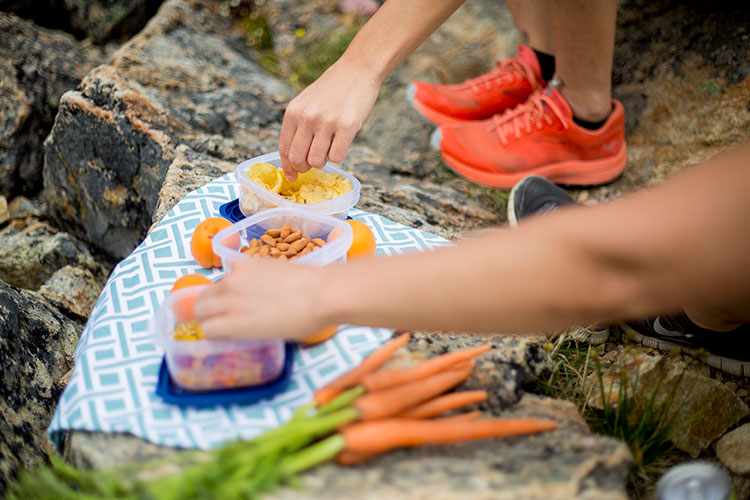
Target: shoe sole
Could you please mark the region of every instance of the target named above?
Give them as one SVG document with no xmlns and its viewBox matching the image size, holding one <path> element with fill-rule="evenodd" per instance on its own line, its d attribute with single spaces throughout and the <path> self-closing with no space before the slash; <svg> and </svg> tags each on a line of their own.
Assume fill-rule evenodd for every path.
<svg viewBox="0 0 750 500">
<path fill-rule="evenodd" d="M 406 98 L 414 110 L 426 121 L 435 125 L 440 126 L 458 124 L 477 121 L 473 119 L 461 119 L 440 112 L 431 108 L 416 100 L 414 96 L 416 91 L 416 89 L 412 83 L 406 88 Z"/>
<path fill-rule="evenodd" d="M 620 152 L 611 157 L 597 160 L 573 160 L 548 164 L 514 173 L 493 173 L 477 169 L 464 163 L 445 152 L 442 153 L 442 159 L 454 172 L 476 183 L 496 188 L 511 189 L 515 183 L 529 175 L 537 175 L 557 184 L 574 185 L 597 185 L 611 182 L 620 176 L 625 167 L 627 160 L 626 149 L 624 145 Z"/>
<path fill-rule="evenodd" d="M 693 356 L 697 353 L 699 349 L 686 346 L 646 335 L 640 333 L 626 325 L 621 325 L 626 334 L 639 344 L 656 349 L 663 352 L 669 352 L 679 348 L 683 352 L 689 355 Z M 710 366 L 718 369 L 735 376 L 750 377 L 750 361 L 742 361 L 709 353 L 706 363 Z"/>
<path fill-rule="evenodd" d="M 507 220 L 511 227 L 518 227 L 518 219 L 515 212 L 515 198 L 517 194 L 517 190 L 516 188 L 520 183 L 516 183 L 511 190 L 507 204 Z"/>
</svg>

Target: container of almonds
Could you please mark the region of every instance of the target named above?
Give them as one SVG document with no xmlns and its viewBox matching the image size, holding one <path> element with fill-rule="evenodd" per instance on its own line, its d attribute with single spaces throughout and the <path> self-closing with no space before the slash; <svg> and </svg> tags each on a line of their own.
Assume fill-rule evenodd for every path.
<svg viewBox="0 0 750 500">
<path fill-rule="evenodd" d="M 213 239 L 213 252 L 220 257 L 225 270 L 231 269 L 232 263 L 241 258 L 275 259 L 314 266 L 321 266 L 346 260 L 346 254 L 352 242 L 352 229 L 344 220 L 296 208 L 275 208 L 269 209 L 244 219 L 217 233 Z M 234 234 L 239 234 L 241 242 L 239 250 L 221 244 Z"/>
</svg>

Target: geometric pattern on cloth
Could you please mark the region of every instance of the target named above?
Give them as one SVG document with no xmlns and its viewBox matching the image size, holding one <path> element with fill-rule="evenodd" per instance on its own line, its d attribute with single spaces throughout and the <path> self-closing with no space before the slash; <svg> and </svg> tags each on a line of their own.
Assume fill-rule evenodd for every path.
<svg viewBox="0 0 750 500">
<path fill-rule="evenodd" d="M 297 407 L 311 400 L 314 390 L 358 364 L 366 354 L 390 337 L 392 331 L 387 329 L 343 325 L 333 338 L 317 346 L 296 348 L 293 376 L 287 390 L 270 399 L 250 404 L 201 407 L 181 406 L 165 403 L 155 392 L 163 351 L 155 344 L 150 328 L 151 318 L 177 278 L 190 273 L 201 273 L 214 280 L 222 274 L 221 269 L 202 269 L 191 257 L 190 241 L 194 228 L 205 218 L 219 215 L 219 206 L 239 196 L 239 187 L 232 174 L 227 174 L 186 195 L 164 218 L 132 253 L 115 267 L 94 308 L 77 346 L 72 378 L 61 396 L 48 430 L 49 437 L 58 444 L 65 430 L 79 430 L 129 433 L 157 444 L 177 447 L 209 449 L 229 440 L 251 438 L 286 421 Z M 349 215 L 366 223 L 375 233 L 378 255 L 393 255 L 416 251 L 423 251 L 450 244 L 447 240 L 433 234 L 407 227 L 380 216 L 352 208 Z"/>
</svg>

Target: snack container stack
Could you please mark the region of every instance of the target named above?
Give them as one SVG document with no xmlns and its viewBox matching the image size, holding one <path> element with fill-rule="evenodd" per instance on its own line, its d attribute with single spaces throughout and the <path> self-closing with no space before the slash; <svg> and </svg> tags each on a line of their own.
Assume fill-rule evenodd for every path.
<svg viewBox="0 0 750 500">
<path fill-rule="evenodd" d="M 268 163 L 276 167 L 281 167 L 281 160 L 278 151 L 247 160 L 239 164 L 235 171 L 235 176 L 241 187 L 241 194 L 239 200 L 240 210 L 246 217 L 276 207 L 301 208 L 308 211 L 323 215 L 327 215 L 341 219 L 345 219 L 349 211 L 358 201 L 360 196 L 361 184 L 355 177 L 328 162 L 321 170 L 328 173 L 339 174 L 349 181 L 352 187 L 351 191 L 345 193 L 328 200 L 317 203 L 304 204 L 292 201 L 277 194 L 249 179 L 246 174 L 253 165 L 260 163 Z"/>
<path fill-rule="evenodd" d="M 199 391 L 257 386 L 271 381 L 279 376 L 284 366 L 285 350 L 283 340 L 227 340 L 213 341 L 204 339 L 192 340 L 174 340 L 174 331 L 179 321 L 178 316 L 185 320 L 185 311 L 191 310 L 196 298 L 208 285 L 186 288 L 170 293 L 162 303 L 155 317 L 153 328 L 157 342 L 164 351 L 168 371 L 175 383 L 186 390 Z"/>
<path fill-rule="evenodd" d="M 280 229 L 287 223 L 300 230 L 303 235 L 309 238 L 320 238 L 328 243 L 325 245 L 290 262 L 318 267 L 346 260 L 346 254 L 352 243 L 353 236 L 351 226 L 343 220 L 329 216 L 323 215 L 304 209 L 294 207 L 290 208 L 276 208 L 267 210 L 246 218 L 219 232 L 213 238 L 213 252 L 220 257 L 225 271 L 229 271 L 233 263 L 242 258 L 249 258 L 240 251 L 241 248 L 249 244 L 250 240 L 260 238 L 268 229 Z M 223 244 L 224 241 L 231 241 L 234 234 L 240 234 L 240 249 Z M 254 286 L 251 282 L 247 286 Z"/>
</svg>

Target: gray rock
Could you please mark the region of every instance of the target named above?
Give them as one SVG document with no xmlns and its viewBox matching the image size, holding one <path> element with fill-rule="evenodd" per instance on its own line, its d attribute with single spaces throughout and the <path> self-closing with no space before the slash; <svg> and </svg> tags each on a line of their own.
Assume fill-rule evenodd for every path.
<svg viewBox="0 0 750 500">
<path fill-rule="evenodd" d="M 39 293 L 59 309 L 67 314 L 85 321 L 91 312 L 97 300 L 104 283 L 96 278 L 92 272 L 85 268 L 67 265 L 56 271 L 39 289 Z"/>
<path fill-rule="evenodd" d="M 20 219 L 28 217 L 34 217 L 38 218 L 42 216 L 42 212 L 39 207 L 37 207 L 35 203 L 23 196 L 15 196 L 8 205 L 9 214 L 11 219 Z"/>
<path fill-rule="evenodd" d="M 485 389 L 488 393 L 488 400 L 478 406 L 484 410 L 496 413 L 517 403 L 524 394 L 522 387 L 526 386 L 544 372 L 552 368 L 543 348 L 546 338 L 541 336 L 517 336 L 500 335 L 496 336 L 471 334 L 454 334 L 431 332 L 415 332 L 407 346 L 415 357 L 415 361 L 454 350 L 489 343 L 495 348 L 478 358 L 475 372 L 461 387 L 467 390 Z"/>
<path fill-rule="evenodd" d="M 46 436 L 46 429 L 59 396 L 64 386 L 63 377 L 72 367 L 75 347 L 82 328 L 65 317 L 36 292 L 18 290 L 0 280 L 0 357 L 2 361 L 0 383 L 0 496 L 8 480 L 14 476 L 19 467 L 29 467 L 44 462 L 54 449 Z"/>
<path fill-rule="evenodd" d="M 0 195 L 0 226 L 6 222 L 10 219 L 10 213 L 7 200 L 5 196 Z"/>
<path fill-rule="evenodd" d="M 176 147 L 175 157 L 169 167 L 160 191 L 153 217 L 153 224 L 157 224 L 172 207 L 188 193 L 204 185 L 214 179 L 231 171 L 237 166 L 233 163 L 227 162 L 193 150 L 183 145 Z"/>
<path fill-rule="evenodd" d="M 19 193 L 37 193 L 41 188 L 41 177 L 43 159 L 42 142 L 52 126 L 59 99 L 64 92 L 75 87 L 88 70 L 100 62 L 104 58 L 101 50 L 76 41 L 71 35 L 44 29 L 11 15 L 0 12 L 0 79 L 3 83 L 0 87 L 0 194 L 7 196 Z"/>
<path fill-rule="evenodd" d="M 95 69 L 81 83 L 79 90 L 66 93 L 61 100 L 54 127 L 45 144 L 44 186 L 50 212 L 63 226 L 115 257 L 124 257 L 141 241 L 151 223 L 163 181 L 180 145 L 234 163 L 273 148 L 276 140 L 272 130 L 278 131 L 284 103 L 290 96 L 290 91 L 283 83 L 265 73 L 247 53 L 240 38 L 233 35 L 231 21 L 219 15 L 216 3 L 206 0 L 170 0 L 138 35 L 114 54 L 109 64 Z"/>
<path fill-rule="evenodd" d="M 0 0 L 0 10 L 9 11 L 43 26 L 67 31 L 79 38 L 88 38 L 98 44 L 112 40 L 124 41 L 142 28 L 160 5 L 163 0 L 4 0 Z"/>
<path fill-rule="evenodd" d="M 622 375 L 626 377 L 628 386 L 625 390 L 635 410 L 627 417 L 635 421 L 639 418 L 649 399 L 655 394 L 655 408 L 665 404 L 670 404 L 669 414 L 674 417 L 679 430 L 672 437 L 675 446 L 695 457 L 743 417 L 750 413 L 747 406 L 734 392 L 718 381 L 686 368 L 681 362 L 638 350 L 626 350 L 601 370 L 605 394 L 601 394 L 597 373 L 592 373 L 587 380 L 588 405 L 602 410 L 606 405 L 616 405 L 619 399 Z M 673 391 L 675 395 L 670 403 L 669 398 Z"/>
<path fill-rule="evenodd" d="M 93 272 L 102 273 L 100 265 L 96 262 L 86 246 L 65 232 L 59 232 L 46 223 L 30 219 L 16 221 L 0 231 L 0 278 L 11 285 L 32 290 L 36 290 L 60 268 L 67 265 L 83 265 Z"/>
<path fill-rule="evenodd" d="M 750 475 L 750 422 L 737 428 L 721 437 L 716 444 L 716 454 L 723 464 L 734 473 L 744 475 Z"/>
</svg>

